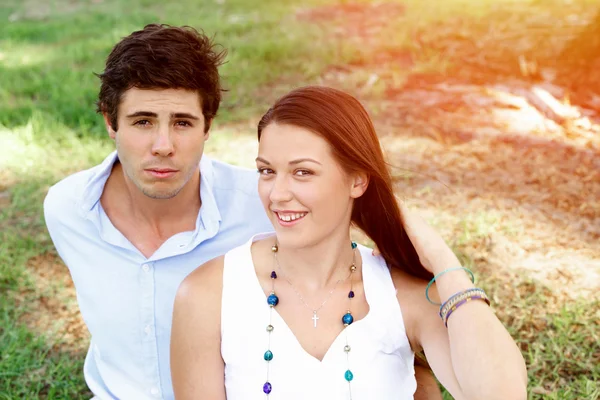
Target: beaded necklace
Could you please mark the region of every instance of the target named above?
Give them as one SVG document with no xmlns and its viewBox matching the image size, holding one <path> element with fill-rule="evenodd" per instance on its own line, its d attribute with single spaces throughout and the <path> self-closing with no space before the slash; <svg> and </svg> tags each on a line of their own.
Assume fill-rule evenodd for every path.
<svg viewBox="0 0 600 400">
<path fill-rule="evenodd" d="M 274 330 L 272 323 L 272 318 L 273 310 L 279 303 L 279 299 L 275 292 L 275 282 L 277 278 L 277 273 L 273 269 L 270 275 L 272 285 L 270 294 L 267 298 L 267 303 L 270 308 L 269 319 L 269 323 L 266 329 L 268 333 L 268 347 L 264 355 L 267 367 L 267 378 L 263 386 L 263 391 L 268 399 L 273 389 L 271 382 L 269 381 L 270 361 L 275 357 L 271 349 L 271 336 Z M 354 319 L 351 312 L 351 301 L 355 295 L 353 289 L 353 275 L 356 270 L 355 260 L 355 256 L 357 245 L 355 242 L 351 242 L 351 247 L 354 253 L 353 262 L 350 267 L 350 283 L 351 287 L 348 296 L 348 307 L 346 313 L 342 316 L 341 321 L 344 326 L 344 329 L 354 322 Z M 344 351 L 346 355 L 347 363 L 347 368 L 344 374 L 344 379 L 348 382 L 349 398 L 352 400 L 351 383 L 354 377 L 349 365 L 350 360 L 349 356 L 351 348 L 348 342 L 348 337 L 346 331 Z M 276 254 L 278 250 L 277 242 L 271 248 L 276 262 Z"/>
</svg>

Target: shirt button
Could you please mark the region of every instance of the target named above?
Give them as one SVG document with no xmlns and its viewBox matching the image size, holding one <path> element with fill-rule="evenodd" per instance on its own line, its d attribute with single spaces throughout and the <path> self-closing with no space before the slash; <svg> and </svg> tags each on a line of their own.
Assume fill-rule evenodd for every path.
<svg viewBox="0 0 600 400">
<path fill-rule="evenodd" d="M 144 327 L 144 331 L 146 334 L 150 334 L 151 332 L 151 327 L 150 325 L 146 325 L 145 329 Z"/>
<path fill-rule="evenodd" d="M 142 268 L 144 272 L 148 272 L 150 269 L 150 267 L 146 264 L 144 264 Z"/>
<path fill-rule="evenodd" d="M 156 388 L 152 388 L 150 391 L 150 392 L 153 396 L 157 396 L 159 394 L 159 390 Z"/>
</svg>

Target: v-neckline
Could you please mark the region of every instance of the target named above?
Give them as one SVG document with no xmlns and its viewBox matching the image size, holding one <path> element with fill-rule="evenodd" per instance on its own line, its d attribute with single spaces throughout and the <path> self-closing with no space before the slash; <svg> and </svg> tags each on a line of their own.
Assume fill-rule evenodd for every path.
<svg viewBox="0 0 600 400">
<path fill-rule="evenodd" d="M 285 320 L 279 313 L 275 307 L 271 310 L 275 316 L 293 338 L 294 345 L 298 347 L 303 354 L 314 363 L 320 365 L 324 364 L 332 350 L 343 335 L 348 333 L 348 329 L 356 330 L 357 323 L 361 327 L 364 323 L 372 314 L 370 291 L 368 288 L 371 278 L 369 268 L 365 268 L 365 259 L 360 244 L 359 248 L 362 264 L 362 269 L 363 285 L 365 297 L 369 310 L 365 316 L 342 329 L 336 336 L 327 349 L 321 360 L 309 353 L 302 345 L 293 331 L 289 326 Z M 267 298 L 256 272 L 256 268 L 253 261 L 251 249 L 254 242 L 274 235 L 257 235 L 252 238 L 247 250 L 252 268 L 252 274 L 255 284 L 253 285 L 260 295 L 260 299 L 263 300 L 263 304 L 267 307 Z"/>
</svg>

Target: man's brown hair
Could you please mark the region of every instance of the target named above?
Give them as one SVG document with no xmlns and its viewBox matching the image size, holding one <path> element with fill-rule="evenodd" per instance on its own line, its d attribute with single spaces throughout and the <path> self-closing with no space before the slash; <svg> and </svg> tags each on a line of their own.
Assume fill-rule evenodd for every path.
<svg viewBox="0 0 600 400">
<path fill-rule="evenodd" d="M 218 69 L 227 53 L 224 49 L 217 49 L 211 38 L 191 27 L 177 27 L 161 24 L 150 24 L 122 39 L 113 49 L 107 59 L 104 72 L 96 75 L 102 80 L 96 111 L 108 114 L 110 124 L 113 130 L 118 131 L 118 107 L 124 92 L 133 87 L 144 89 L 183 89 L 197 91 L 200 97 L 202 109 L 205 120 L 205 132 L 209 129 L 210 123 L 215 116 L 219 107 L 222 89 Z"/>
</svg>

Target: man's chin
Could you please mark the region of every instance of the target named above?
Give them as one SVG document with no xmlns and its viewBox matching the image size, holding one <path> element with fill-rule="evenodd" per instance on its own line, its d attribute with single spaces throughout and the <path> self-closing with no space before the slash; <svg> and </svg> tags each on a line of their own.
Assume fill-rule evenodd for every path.
<svg viewBox="0 0 600 400">
<path fill-rule="evenodd" d="M 166 200 L 171 199 L 177 196 L 181 190 L 181 188 L 168 190 L 158 190 L 155 188 L 142 188 L 142 193 L 147 197 L 152 199 L 161 200 Z"/>
</svg>

